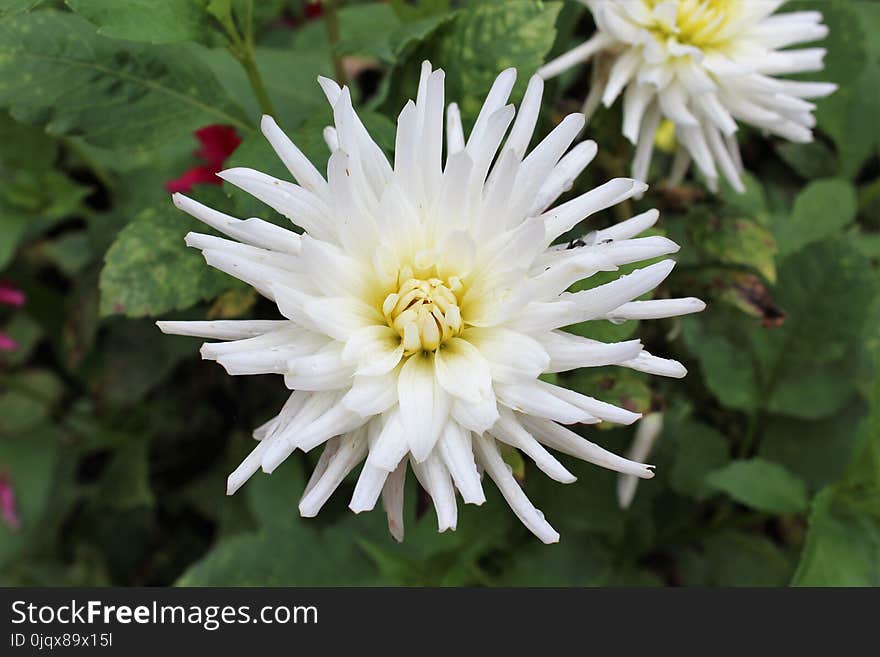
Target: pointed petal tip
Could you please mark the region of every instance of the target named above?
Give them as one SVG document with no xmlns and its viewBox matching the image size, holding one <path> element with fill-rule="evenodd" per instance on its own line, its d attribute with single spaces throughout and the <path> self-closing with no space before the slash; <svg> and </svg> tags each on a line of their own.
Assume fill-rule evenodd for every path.
<svg viewBox="0 0 880 657">
<path fill-rule="evenodd" d="M 216 173 L 217 176 L 226 181 L 234 184 L 234 180 L 242 176 L 243 172 L 247 171 L 247 167 L 233 167 L 226 169 L 222 170 Z"/>
<path fill-rule="evenodd" d="M 635 413 L 633 412 L 631 416 L 621 420 L 620 422 L 614 422 L 614 424 L 621 424 L 627 426 L 632 425 L 643 417 L 643 413 Z"/>
</svg>

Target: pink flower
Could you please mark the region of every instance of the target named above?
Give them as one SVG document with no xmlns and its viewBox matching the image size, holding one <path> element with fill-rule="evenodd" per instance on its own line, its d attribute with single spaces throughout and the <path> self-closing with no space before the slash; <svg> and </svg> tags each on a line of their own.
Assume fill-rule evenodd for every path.
<svg viewBox="0 0 880 657">
<path fill-rule="evenodd" d="M 16 307 L 20 307 L 24 305 L 25 299 L 24 293 L 20 290 L 5 282 L 0 282 L 0 304 Z M 18 343 L 13 339 L 4 333 L 0 332 L 0 351 L 13 351 L 18 347 Z"/>
<path fill-rule="evenodd" d="M 0 474 L 0 517 L 5 524 L 12 530 L 19 530 L 21 527 L 21 521 L 16 508 L 16 497 L 11 483 L 5 474 Z"/>
<path fill-rule="evenodd" d="M 166 190 L 172 193 L 189 191 L 194 184 L 209 184 L 220 185 L 223 181 L 214 174 L 221 170 L 225 161 L 235 150 L 241 141 L 233 127 L 215 124 L 201 128 L 194 133 L 202 146 L 193 154 L 206 163 L 185 171 L 179 178 L 166 182 Z"/>
<path fill-rule="evenodd" d="M 23 292 L 7 283 L 3 282 L 0 282 L 0 304 L 11 305 L 9 306 L 19 307 L 23 306 L 25 301 L 25 296 Z"/>
</svg>

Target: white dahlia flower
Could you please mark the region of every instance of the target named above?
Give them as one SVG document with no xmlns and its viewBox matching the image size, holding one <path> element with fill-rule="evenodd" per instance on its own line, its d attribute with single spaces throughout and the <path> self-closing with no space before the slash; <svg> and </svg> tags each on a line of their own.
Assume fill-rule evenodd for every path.
<svg viewBox="0 0 880 657">
<path fill-rule="evenodd" d="M 780 79 L 773 76 L 822 70 L 825 50 L 821 48 L 783 49 L 792 45 L 824 38 L 828 31 L 819 12 L 805 11 L 772 15 L 785 0 L 580 0 L 591 9 L 598 32 L 586 42 L 545 65 L 538 74 L 547 79 L 592 57 L 592 85 L 582 110 L 589 117 L 600 102 L 608 108 L 623 93 L 623 135 L 636 146 L 632 169 L 635 178 L 646 180 L 658 126 L 663 118 L 673 122 L 678 146 L 670 177 L 672 183 L 680 182 L 693 159 L 711 189 L 716 190 L 719 171 L 737 191 L 743 191 L 741 158 L 735 136 L 738 120 L 794 142 L 811 142 L 815 105 L 804 99 L 827 96 L 837 88 L 835 84 Z"/>
<path fill-rule="evenodd" d="M 574 249 L 550 244 L 585 218 L 646 189 L 642 182 L 618 178 L 552 209 L 548 209 L 596 154 L 596 144 L 587 141 L 567 150 L 585 123 L 582 114 L 569 115 L 526 156 L 539 111 L 543 82 L 536 76 L 530 81 L 517 117 L 508 101 L 517 74 L 510 68 L 497 77 L 466 141 L 455 104 L 446 113 L 446 156 L 444 165 L 444 73 L 424 63 L 416 102 L 409 101 L 399 116 L 393 166 L 353 111 L 349 90 L 319 79 L 333 110 L 335 127 L 325 132 L 332 150 L 326 180 L 267 115 L 262 122 L 262 131 L 299 185 L 242 167 L 218 175 L 260 199 L 304 229 L 302 236 L 257 218 L 238 220 L 177 194 L 175 205 L 233 240 L 190 232 L 186 244 L 202 250 L 207 263 L 244 281 L 275 302 L 285 320 L 250 321 L 158 322 L 164 332 L 222 340 L 202 346 L 201 356 L 219 362 L 231 375 L 281 373 L 292 394 L 278 415 L 256 430 L 257 447 L 228 478 L 228 494 L 234 493 L 258 468 L 270 473 L 294 451 L 325 447 L 298 506 L 302 516 L 314 517 L 350 471 L 363 462 L 349 507 L 356 512 L 372 509 L 381 495 L 393 536 L 402 541 L 403 485 L 408 464 L 435 504 L 440 531 L 457 527 L 456 489 L 466 503 L 483 504 L 481 472 L 489 474 L 519 519 L 544 542 L 556 542 L 559 536 L 522 492 L 503 458 L 504 449 L 521 449 L 551 478 L 568 484 L 576 479 L 544 446 L 620 472 L 650 478 L 650 467 L 615 456 L 562 425 L 608 421 L 630 425 L 640 415 L 539 379 L 542 374 L 612 364 L 678 378 L 686 373 L 679 363 L 649 355 L 637 340 L 605 345 L 561 330 L 578 322 L 668 317 L 702 310 L 705 304 L 694 298 L 635 301 L 663 281 L 675 263 L 667 259 L 581 292 L 567 293 L 569 285 L 594 273 L 677 251 L 677 245 L 662 236 L 634 237 L 654 224 L 659 214 L 653 210 L 586 236 Z"/>
</svg>

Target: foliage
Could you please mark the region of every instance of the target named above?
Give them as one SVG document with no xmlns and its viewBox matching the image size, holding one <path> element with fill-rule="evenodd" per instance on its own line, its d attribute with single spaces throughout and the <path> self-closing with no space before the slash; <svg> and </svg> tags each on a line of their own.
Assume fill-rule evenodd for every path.
<svg viewBox="0 0 880 657">
<path fill-rule="evenodd" d="M 354 516 L 346 508 L 350 477 L 316 520 L 299 518 L 295 503 L 317 456 L 298 454 L 271 476 L 258 475 L 234 497 L 224 496 L 226 475 L 250 448 L 248 435 L 283 403 L 284 387 L 271 377 L 231 378 L 198 359 L 198 340 L 162 336 L 152 323 L 157 318 L 271 317 L 272 305 L 204 263 L 182 240 L 197 224 L 173 208 L 163 185 L 199 163 L 193 131 L 209 124 L 233 126 L 243 142 L 225 163 L 286 175 L 258 131 L 260 115 L 269 111 L 322 170 L 328 155 L 320 133 L 331 117 L 315 78 L 343 65 L 364 122 L 391 155 L 395 122 L 425 57 L 447 71 L 447 99 L 458 101 L 466 124 L 472 123 L 493 77 L 505 66 L 519 69 L 514 102 L 541 63 L 591 34 L 592 24 L 574 2 L 520 0 L 340 2 L 338 40 L 296 0 L 1 1 L 0 18 L 0 277 L 26 292 L 24 308 L 0 307 L 0 328 L 19 343 L 16 351 L 0 353 L 0 480 L 12 486 L 21 528 L 0 521 L 0 585 L 690 585 L 695 586 L 880 585 L 880 143 L 880 4 L 841 1 L 792 3 L 822 10 L 830 30 L 825 78 L 841 85 L 833 96 L 817 101 L 817 140 L 795 145 L 744 130 L 739 136 L 748 171 L 746 193 L 707 194 L 696 180 L 672 189 L 652 188 L 631 210 L 661 209 L 657 230 L 680 243 L 679 266 L 658 295 L 703 297 L 711 304 L 705 313 L 680 320 L 575 326 L 570 331 L 607 341 L 639 337 L 653 354 L 681 359 L 691 372 L 681 381 L 606 368 L 557 375 L 568 386 L 638 411 L 664 412 L 664 428 L 652 456 L 658 476 L 642 483 L 630 509 L 618 508 L 614 473 L 562 458 L 579 480 L 564 489 L 512 454 L 508 457 L 527 492 L 563 535 L 560 545 L 542 546 L 523 530 L 495 490 L 481 508 L 463 507 L 457 533 L 436 534 L 436 521 L 411 477 L 406 486 L 406 542 L 391 541 L 381 512 Z M 569 194 L 576 194 L 615 175 L 631 154 L 619 136 L 619 116 L 600 112 L 585 132 L 600 145 L 600 156 Z M 584 75 L 571 75 L 548 84 L 538 130 L 542 137 L 584 98 Z M 230 186 L 198 185 L 193 196 L 230 214 L 289 222 Z M 585 430 L 590 439 L 623 454 L 632 440 L 632 428 Z M 583 233 L 621 219 L 610 211 L 593 217 Z"/>
</svg>

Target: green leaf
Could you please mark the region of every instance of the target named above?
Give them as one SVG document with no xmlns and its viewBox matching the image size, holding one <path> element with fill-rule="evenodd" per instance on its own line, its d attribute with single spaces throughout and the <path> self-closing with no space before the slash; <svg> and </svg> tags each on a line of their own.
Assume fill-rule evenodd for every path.
<svg viewBox="0 0 880 657">
<path fill-rule="evenodd" d="M 210 42 L 213 35 L 212 22 L 205 8 L 206 0 L 128 0 L 121 2 L 114 0 L 64 0 L 71 9 L 98 27 L 98 33 L 107 37 L 158 44 L 174 43 L 187 41 Z"/>
<path fill-rule="evenodd" d="M 169 203 L 167 208 L 160 210 L 149 208 L 145 210 L 121 231 L 116 241 L 107 252 L 100 280 L 101 299 L 100 304 L 101 315 L 121 314 L 130 317 L 157 316 L 170 310 L 187 308 L 205 299 L 210 299 L 236 284 L 229 276 L 208 266 L 198 252 L 187 248 L 183 240 L 187 229 L 195 227 L 196 223 L 173 208 Z"/>
<path fill-rule="evenodd" d="M 832 137 L 838 152 L 841 175 L 852 179 L 858 174 L 865 160 L 877 153 L 880 142 L 876 128 L 876 118 L 880 109 L 880 51 L 873 36 L 880 25 L 880 8 L 875 3 L 835 0 L 831 2 L 812 2 L 809 7 L 822 12 L 824 21 L 829 26 L 829 35 L 821 45 L 828 50 L 824 71 L 810 74 L 808 79 L 825 80 L 837 83 L 840 88 L 830 96 L 817 101 L 816 119 L 818 127 Z"/>
<path fill-rule="evenodd" d="M 721 188 L 721 198 L 726 211 L 758 219 L 767 213 L 768 203 L 762 182 L 746 170 L 741 177 L 746 189 L 744 193 L 736 192 L 726 181 L 722 181 Z"/>
<path fill-rule="evenodd" d="M 807 492 L 804 482 L 780 465 L 758 458 L 744 461 L 735 461 L 720 469 L 709 473 L 705 479 L 707 484 L 726 493 L 736 501 L 758 510 L 776 514 L 799 513 L 806 510 L 808 501 Z"/>
<path fill-rule="evenodd" d="M 78 210 L 89 189 L 76 183 L 52 167 L 59 153 L 56 143 L 39 129 L 17 123 L 3 113 L 0 113 L 0 175 L 5 183 L 0 187 L 0 270 L 6 267 L 20 245 L 53 227 L 58 221 Z"/>
<path fill-rule="evenodd" d="M 111 40 L 97 35 L 92 25 L 76 15 L 47 10 L 14 17 L 0 23 L 0 106 L 9 107 L 14 119 L 44 125 L 49 133 L 59 135 L 79 135 L 92 144 L 134 151 L 148 149 L 210 123 L 230 124 L 244 132 L 251 130 L 209 70 L 191 55 L 192 51 L 183 46 L 168 46 L 158 49 L 144 45 Z"/>
<path fill-rule="evenodd" d="M 98 496 L 100 503 L 115 509 L 128 509 L 140 507 L 150 507 L 155 503 L 149 480 L 148 440 L 144 437 L 131 436 L 127 442 L 117 451 L 102 478 Z"/>
<path fill-rule="evenodd" d="M 296 501 L 302 493 L 305 482 L 300 465 L 290 458 L 270 476 L 258 475 L 249 483 L 245 492 L 261 527 L 258 531 L 222 540 L 200 560 L 186 571 L 177 582 L 178 586 L 349 586 L 372 583 L 375 575 L 366 556 L 356 544 L 356 530 L 343 522 L 327 531 L 314 527 L 315 521 L 299 518 Z M 283 545 L 283 555 L 277 551 Z"/>
<path fill-rule="evenodd" d="M 39 129 L 16 122 L 5 113 L 0 113 L 0 166 L 13 171 L 21 169 L 42 170 L 51 167 L 57 157 L 58 151 L 56 142 Z"/>
<path fill-rule="evenodd" d="M 191 339 L 170 337 L 162 334 L 153 322 L 114 319 L 104 322 L 105 328 L 103 338 L 85 366 L 91 391 L 106 406 L 128 406 L 140 401 L 148 392 L 159 384 L 182 359 L 192 357 L 197 351 L 197 343 Z"/>
<path fill-rule="evenodd" d="M 784 142 L 776 145 L 776 151 L 780 156 L 797 174 L 806 179 L 829 178 L 834 176 L 839 167 L 836 154 L 822 142 L 817 140 L 807 143 Z"/>
<path fill-rule="evenodd" d="M 814 500 L 809 520 L 810 530 L 801 560 L 792 582 L 796 586 L 880 586 L 880 489 L 875 488 L 866 495 L 854 495 L 834 487 L 829 487 L 820 492 Z"/>
<path fill-rule="evenodd" d="M 530 76 L 541 66 L 555 39 L 555 22 L 562 5 L 558 2 L 534 2 L 530 0 L 510 0 L 502 3 L 473 4 L 458 12 L 453 20 L 439 29 L 422 48 L 416 48 L 393 72 L 388 110 L 396 115 L 406 98 L 415 98 L 419 67 L 423 59 L 429 59 L 435 68 L 443 68 L 446 73 L 446 98 L 458 103 L 466 126 L 474 120 L 495 77 L 505 68 L 514 67 L 519 71 L 511 102 L 515 102 L 522 94 Z"/>
<path fill-rule="evenodd" d="M 9 434 L 0 429 L 0 471 L 11 485 L 15 498 L 16 510 L 21 522 L 21 529 L 15 530 L 0 521 L 0 563 L 4 564 L 0 571 L 6 571 L 7 560 L 15 561 L 20 559 L 10 559 L 36 535 L 43 529 L 42 520 L 50 505 L 53 476 L 58 461 L 61 436 L 53 426 L 44 425 L 22 433 Z"/>
<path fill-rule="evenodd" d="M 721 319 L 716 320 L 690 317 L 682 320 L 682 335 L 689 348 L 699 359 L 703 377 L 709 390 L 717 397 L 722 404 L 730 408 L 749 410 L 758 408 L 760 404 L 758 372 L 755 362 L 743 357 L 750 349 L 747 338 L 733 329 L 729 335 L 721 328 L 728 323 Z M 744 330 L 755 330 L 749 324 Z M 736 340 L 737 336 L 744 339 Z"/>
<path fill-rule="evenodd" d="M 340 36 L 336 49 L 337 53 L 343 55 L 366 55 L 389 61 L 395 57 L 389 43 L 388 36 L 400 27 L 400 22 L 392 8 L 386 3 L 367 3 L 360 5 L 346 7 L 338 13 Z"/>
<path fill-rule="evenodd" d="M 824 417 L 838 410 L 854 392 L 861 357 L 859 353 L 869 309 L 878 285 L 867 263 L 848 240 L 839 239 L 811 245 L 786 259 L 780 268 L 779 283 L 774 293 L 777 305 L 786 313 L 785 320 L 772 326 L 764 326 L 751 319 L 734 316 L 718 307 L 700 317 L 682 319 L 683 336 L 688 347 L 698 356 L 707 385 L 726 407 L 744 410 L 763 409 L 793 417 L 810 418 Z"/>
<path fill-rule="evenodd" d="M 43 245 L 41 249 L 42 254 L 68 276 L 74 276 L 92 261 L 94 255 L 89 237 L 86 231 L 76 231 L 62 236 Z"/>
<path fill-rule="evenodd" d="M 865 415 L 865 403 L 855 399 L 843 407 L 841 411 L 829 417 L 815 420 L 799 420 L 781 417 L 769 417 L 764 425 L 759 452 L 760 457 L 779 463 L 805 481 L 812 490 L 816 490 L 839 479 L 844 473 L 853 456 L 859 424 Z"/>
<path fill-rule="evenodd" d="M 0 0 L 0 16 L 21 12 L 28 11 L 32 9 L 43 2 L 45 0 Z"/>
<path fill-rule="evenodd" d="M 846 475 L 840 482 L 826 487 L 814 499 L 809 519 L 809 530 L 799 566 L 792 583 L 799 586 L 880 586 L 880 372 L 876 372 L 872 393 L 872 413 L 865 425 L 865 439 Z M 875 364 L 880 364 L 880 358 L 875 358 Z"/>
<path fill-rule="evenodd" d="M 558 544 L 547 546 L 530 544 L 516 550 L 495 584 L 503 586 L 570 587 L 609 586 L 657 586 L 662 584 L 658 577 L 646 571 L 637 571 L 619 564 L 614 551 L 606 544 L 596 538 L 578 539 L 573 537 Z"/>
<path fill-rule="evenodd" d="M 704 541 L 702 552 L 688 551 L 683 556 L 681 564 L 686 586 L 752 587 L 779 587 L 787 584 L 794 569 L 793 561 L 773 543 L 763 536 L 728 531 L 711 536 Z"/>
<path fill-rule="evenodd" d="M 329 107 L 317 81 L 319 75 L 332 77 L 333 73 L 329 47 L 324 41 L 301 43 L 297 40 L 291 48 L 277 48 L 259 47 L 255 49 L 256 64 L 277 113 L 275 117 L 279 124 L 289 128 L 294 128 L 316 113 L 323 113 Z M 256 124 L 263 112 L 242 66 L 226 48 L 194 49 L 196 56 L 209 67 L 231 98 L 236 98 L 248 115 Z M 256 130 L 252 135 L 260 139 L 265 139 Z"/>
<path fill-rule="evenodd" d="M 776 221 L 773 226 L 783 256 L 792 253 L 811 243 L 841 234 L 844 228 L 855 219 L 857 206 L 856 193 L 853 185 L 845 181 L 832 179 L 812 182 L 797 196 L 790 217 Z"/>
<path fill-rule="evenodd" d="M 4 382 L 4 388 L 0 398 L 0 435 L 15 435 L 29 430 L 45 421 L 63 391 L 63 384 L 51 370 L 41 369 L 28 369 L 11 377 Z"/>
<path fill-rule="evenodd" d="M 519 74 L 512 98 L 518 98 L 524 90 L 529 78 L 541 65 L 555 38 L 555 22 L 562 5 L 558 2 L 535 3 L 529 0 L 512 0 L 502 3 L 475 6 L 461 13 L 444 39 L 440 40 L 438 58 L 432 62 L 436 67 L 444 67 L 447 72 L 447 96 L 458 101 L 464 121 L 473 121 L 483 103 L 483 96 L 499 72 L 509 67 L 515 67 Z"/>
<path fill-rule="evenodd" d="M 689 419 L 679 423 L 672 423 L 666 428 L 659 444 L 664 448 L 671 441 L 674 447 L 674 458 L 671 468 L 668 472 L 670 486 L 674 491 L 697 500 L 707 499 L 713 491 L 705 482 L 705 478 L 708 473 L 725 465 L 729 459 L 729 446 L 723 435 L 709 425 Z M 658 471 L 667 472 L 658 465 Z"/>
<path fill-rule="evenodd" d="M 384 527 L 380 528 L 381 534 L 375 538 L 363 539 L 358 542 L 376 565 L 383 585 L 424 586 L 466 586 L 486 582 L 486 574 L 482 572 L 481 562 L 488 556 L 510 544 L 511 527 L 518 523 L 506 503 L 494 487 L 485 487 L 487 502 L 479 507 L 472 505 L 459 505 L 457 531 L 438 533 L 435 512 L 419 513 L 419 501 L 425 495 L 411 474 L 407 479 L 404 508 L 405 541 L 399 544 L 390 540 Z"/>
<path fill-rule="evenodd" d="M 390 0 L 389 4 L 392 7 L 399 18 L 404 21 L 418 21 L 431 16 L 444 14 L 448 12 L 451 4 L 451 0 L 416 0 L 416 2 L 410 2 L 406 0 Z"/>
<path fill-rule="evenodd" d="M 691 227 L 695 244 L 711 259 L 720 263 L 750 267 L 756 270 L 768 281 L 772 283 L 776 281 L 776 270 L 774 258 L 777 249 L 773 236 L 767 228 L 752 219 L 746 218 L 719 218 L 713 217 L 706 220 L 693 222 Z"/>
<path fill-rule="evenodd" d="M 176 586 L 188 587 L 201 586 L 356 586 L 374 583 L 374 574 L 367 559 L 353 541 L 353 537 L 330 531 L 326 537 L 318 532 L 275 533 L 264 530 L 256 533 L 237 536 L 222 541 L 191 567 L 176 581 Z M 290 507 L 295 510 L 295 502 Z"/>
<path fill-rule="evenodd" d="M 28 221 L 26 217 L 20 216 L 11 216 L 5 213 L 0 219 L 0 270 L 5 269 L 7 265 L 11 260 L 26 231 Z"/>
</svg>

